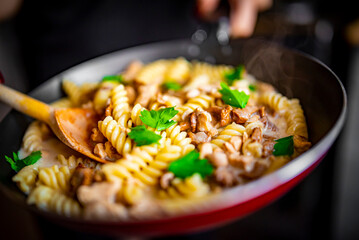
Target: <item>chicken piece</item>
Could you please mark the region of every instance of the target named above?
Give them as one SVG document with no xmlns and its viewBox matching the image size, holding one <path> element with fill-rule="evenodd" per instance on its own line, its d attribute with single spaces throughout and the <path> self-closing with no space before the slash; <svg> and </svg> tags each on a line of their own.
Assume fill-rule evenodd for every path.
<svg viewBox="0 0 359 240">
<path fill-rule="evenodd" d="M 197 110 L 189 114 L 189 116 L 188 120 L 191 132 L 195 133 L 195 132 L 199 131 L 200 132 L 208 132 L 212 130 L 213 128 L 212 123 L 211 125 L 212 117 L 208 112 L 199 110 L 200 109 L 195 109 Z"/>
<path fill-rule="evenodd" d="M 103 159 L 107 159 L 108 157 L 107 152 L 106 154 L 105 148 L 103 143 L 97 143 L 94 148 L 94 154 L 98 156 Z"/>
<path fill-rule="evenodd" d="M 112 161 L 114 161 L 120 158 L 121 158 L 121 156 L 117 151 L 112 145 L 109 141 L 107 141 L 104 146 L 105 146 L 105 151 L 107 155 L 106 159 Z"/>
<path fill-rule="evenodd" d="M 216 121 L 217 122 L 219 122 L 221 127 L 225 126 L 231 123 L 232 121 L 232 112 L 233 108 L 231 106 L 227 105 L 225 106 L 220 107 L 218 106 L 214 106 L 208 109 L 208 111 L 211 115 Z"/>
<path fill-rule="evenodd" d="M 160 179 L 160 185 L 163 189 L 167 189 L 169 187 L 171 180 L 173 180 L 175 177 L 173 173 L 172 172 L 168 172 L 164 174 L 163 174 Z"/>
<path fill-rule="evenodd" d="M 252 134 L 251 133 L 251 138 L 252 140 L 260 143 L 262 140 L 262 129 L 260 128 L 254 128 Z"/>
<path fill-rule="evenodd" d="M 201 159 L 205 158 L 209 155 L 213 153 L 213 147 L 211 143 L 206 143 L 202 144 L 200 152 L 200 157 Z"/>
<path fill-rule="evenodd" d="M 130 82 L 135 79 L 135 78 L 137 74 L 143 66 L 143 63 L 139 61 L 134 61 L 130 63 L 126 69 L 122 74 L 122 76 L 125 82 Z"/>
<path fill-rule="evenodd" d="M 304 137 L 299 135 L 294 135 L 293 138 L 294 146 L 296 150 L 300 153 L 302 153 L 306 151 L 311 147 L 311 143 L 307 141 L 308 140 Z"/>
<path fill-rule="evenodd" d="M 223 108 L 222 107 L 220 118 L 220 126 L 223 127 L 231 123 L 232 122 L 231 113 L 233 109 L 231 106 L 227 105 Z"/>
<path fill-rule="evenodd" d="M 269 119 L 267 115 L 263 116 L 263 117 L 259 119 L 265 126 L 266 129 L 275 132 L 279 129 L 277 127 L 273 122 L 272 123 Z"/>
<path fill-rule="evenodd" d="M 244 170 L 247 172 L 249 172 L 253 170 L 255 160 L 253 156 L 240 155 L 240 153 L 236 152 L 238 153 L 233 153 L 228 156 L 229 163 L 233 166 Z"/>
<path fill-rule="evenodd" d="M 262 119 L 265 115 L 266 117 L 265 107 L 263 106 L 259 109 L 258 113 L 259 111 L 259 115 Z"/>
<path fill-rule="evenodd" d="M 208 142 L 211 140 L 211 136 L 210 138 L 205 132 L 201 132 L 195 133 L 189 132 L 188 134 L 191 139 L 192 139 L 192 143 L 196 145 L 203 143 Z"/>
<path fill-rule="evenodd" d="M 213 127 L 211 123 L 212 119 L 211 115 L 208 112 L 204 111 L 196 111 L 197 113 L 197 130 L 202 132 L 206 132 L 210 131 Z"/>
<path fill-rule="evenodd" d="M 269 159 L 259 159 L 255 161 L 254 162 L 253 166 L 250 171 L 245 171 L 240 175 L 242 176 L 253 179 L 262 176 L 266 170 L 267 170 L 270 165 L 270 162 L 267 160 Z"/>
<path fill-rule="evenodd" d="M 191 132 L 195 133 L 197 130 L 197 119 L 196 112 L 194 112 L 189 115 L 189 120 Z"/>
<path fill-rule="evenodd" d="M 101 143 L 105 141 L 105 139 L 104 135 L 100 132 L 98 128 L 93 128 L 92 131 L 91 137 L 90 137 L 93 142 L 97 142 Z"/>
<path fill-rule="evenodd" d="M 227 156 L 223 151 L 219 149 L 215 149 L 213 153 L 206 156 L 208 160 L 212 163 L 213 166 L 218 167 L 223 167 L 228 165 L 228 160 Z"/>
<path fill-rule="evenodd" d="M 237 108 L 232 111 L 233 115 L 233 121 L 237 123 L 238 124 L 243 124 L 248 121 L 248 120 L 254 112 L 255 113 L 258 109 L 258 107 L 253 106 L 249 106 L 247 105 L 244 109 Z"/>
<path fill-rule="evenodd" d="M 259 120 L 260 116 L 258 115 L 254 115 L 252 116 L 247 120 L 246 124 L 251 124 L 249 123 L 257 122 Z"/>
<path fill-rule="evenodd" d="M 189 127 L 191 127 L 189 122 L 187 121 L 182 121 L 184 122 L 180 122 L 179 127 L 180 125 L 180 131 L 185 131 L 189 129 L 191 128 Z"/>
<path fill-rule="evenodd" d="M 126 87 L 125 85 L 125 89 L 127 94 L 128 102 L 128 104 L 133 104 L 134 100 L 135 102 L 136 96 L 136 92 L 134 88 L 134 87 L 127 85 Z"/>
<path fill-rule="evenodd" d="M 242 144 L 242 138 L 239 136 L 233 136 L 229 141 L 229 142 L 233 147 L 236 152 L 239 152 L 241 148 Z"/>
<path fill-rule="evenodd" d="M 94 220 L 92 219 L 101 220 L 106 220 L 104 221 L 113 220 L 124 220 L 128 218 L 128 213 L 126 207 L 125 207 L 121 204 L 115 203 L 111 203 L 102 201 L 100 202 L 93 202 L 89 204 L 85 205 L 84 212 L 84 217 L 85 219 Z"/>
<path fill-rule="evenodd" d="M 230 154 L 232 153 L 236 153 L 236 150 L 235 150 L 233 145 L 228 142 L 225 142 L 223 146 L 225 151 Z"/>
<path fill-rule="evenodd" d="M 143 107 L 147 107 L 151 99 L 153 99 L 156 95 L 158 91 L 159 88 L 157 84 L 148 84 L 146 85 L 140 85 L 138 88 L 138 96 L 134 104 L 140 103 L 139 104 Z"/>
<path fill-rule="evenodd" d="M 207 135 L 211 137 L 216 136 L 218 134 L 218 130 L 214 127 L 212 128 L 208 131 Z"/>
<path fill-rule="evenodd" d="M 112 102 L 110 101 L 105 110 L 105 114 L 106 118 L 107 116 L 111 116 L 112 115 L 113 107 Z"/>
<path fill-rule="evenodd" d="M 73 196 L 75 195 L 79 187 L 83 185 L 88 186 L 89 184 L 90 186 L 93 181 L 94 174 L 94 170 L 91 168 L 86 167 L 82 164 L 80 163 L 75 169 L 75 170 L 71 177 L 69 182 L 70 186 L 70 195 Z"/>
<path fill-rule="evenodd" d="M 230 187 L 235 185 L 239 183 L 239 179 L 234 172 L 226 167 L 219 167 L 214 171 L 214 175 L 217 182 L 218 182 L 226 187 Z"/>
<path fill-rule="evenodd" d="M 157 102 L 166 106 L 167 107 L 175 106 L 179 106 L 182 105 L 182 100 L 180 98 L 166 94 L 159 94 L 161 93 L 157 94 Z"/>
<path fill-rule="evenodd" d="M 263 158 L 270 156 L 272 154 L 275 143 L 273 140 L 267 140 L 263 142 L 263 146 L 262 157 L 265 157 Z"/>
<path fill-rule="evenodd" d="M 114 182 L 104 182 L 94 183 L 90 186 L 83 185 L 78 188 L 77 193 L 77 197 L 81 203 L 85 205 L 90 203 L 97 202 L 103 202 L 114 203 L 116 199 L 116 195 L 118 191 L 119 191 L 121 187 L 121 183 L 116 181 Z"/>
</svg>

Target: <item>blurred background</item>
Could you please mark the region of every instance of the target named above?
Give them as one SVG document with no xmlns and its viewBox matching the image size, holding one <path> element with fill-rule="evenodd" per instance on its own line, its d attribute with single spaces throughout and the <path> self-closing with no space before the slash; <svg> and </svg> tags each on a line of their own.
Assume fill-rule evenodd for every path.
<svg viewBox="0 0 359 240">
<path fill-rule="evenodd" d="M 349 103 L 347 119 L 344 129 L 333 147 L 323 161 L 306 179 L 280 199 L 268 206 L 244 218 L 218 228 L 203 232 L 172 237 L 172 239 L 293 239 L 359 239 L 359 179 L 358 142 L 356 138 L 359 128 L 355 126 L 359 119 L 359 50 L 359 14 L 354 5 L 356 1 L 315 0 L 309 1 L 276 0 L 270 9 L 259 14 L 254 37 L 264 38 L 307 53 L 316 57 L 329 66 L 339 77 L 347 90 Z M 174 39 L 190 39 L 195 31 L 208 25 L 211 30 L 216 23 L 205 23 L 196 17 L 195 1 L 163 0 L 137 1 L 23 1 L 11 1 L 15 6 L 13 14 L 4 14 L 0 21 L 0 68 L 6 79 L 6 84 L 23 92 L 28 92 L 51 77 L 70 67 L 97 56 L 117 50 L 150 42 Z M 62 228 L 30 214 L 0 195 L 0 239 L 112 239 L 102 236 L 98 236 Z M 3 7 L 0 11 L 0 15 L 7 10 Z"/>
</svg>

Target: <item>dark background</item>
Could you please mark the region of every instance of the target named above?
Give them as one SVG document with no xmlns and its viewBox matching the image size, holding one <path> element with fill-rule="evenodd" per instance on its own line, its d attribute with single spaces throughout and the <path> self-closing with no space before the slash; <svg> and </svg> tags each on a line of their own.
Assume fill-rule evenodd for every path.
<svg viewBox="0 0 359 240">
<path fill-rule="evenodd" d="M 359 198 L 358 176 L 359 164 L 357 158 L 359 150 L 356 136 L 359 130 L 356 125 L 359 119 L 357 92 L 359 93 L 358 77 L 359 55 L 355 41 L 347 35 L 347 29 L 358 17 L 353 1 L 284 1 L 275 1 L 271 9 L 261 14 L 256 27 L 255 36 L 268 39 L 313 55 L 328 65 L 340 78 L 348 91 L 349 103 L 348 120 L 344 130 L 323 162 L 300 184 L 279 200 L 249 216 L 222 227 L 201 233 L 172 237 L 180 239 L 302 239 L 359 239 L 359 211 L 357 205 Z M 200 27 L 212 27 L 195 17 L 194 1 L 75 1 L 26 1 L 16 16 L 0 23 L 0 68 L 6 77 L 8 85 L 25 92 L 29 91 L 47 79 L 68 68 L 91 58 L 120 49 L 145 43 L 170 39 L 189 38 Z M 97 236 L 65 229 L 33 216 L 0 195 L 0 223 L 1 239 L 109 239 L 103 236 Z M 355 27 L 353 32 L 359 32 Z"/>
</svg>

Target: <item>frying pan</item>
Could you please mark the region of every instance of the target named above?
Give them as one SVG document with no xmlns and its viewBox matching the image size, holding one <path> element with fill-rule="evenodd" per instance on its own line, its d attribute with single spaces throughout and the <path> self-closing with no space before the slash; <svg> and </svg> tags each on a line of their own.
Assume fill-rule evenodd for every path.
<svg viewBox="0 0 359 240">
<path fill-rule="evenodd" d="M 222 224 L 245 216 L 267 205 L 290 190 L 311 172 L 322 160 L 338 135 L 344 124 L 346 108 L 346 93 L 338 77 L 326 66 L 312 57 L 260 39 L 233 40 L 230 45 L 225 47 L 197 46 L 189 41 L 182 40 L 154 43 L 118 51 L 99 57 L 76 66 L 55 76 L 34 90 L 30 95 L 43 101 L 50 102 L 62 97 L 61 84 L 62 79 L 68 79 L 78 84 L 98 81 L 102 76 L 118 73 L 132 60 L 140 60 L 147 62 L 162 58 L 171 58 L 182 56 L 189 60 L 196 59 L 203 61 L 214 61 L 219 64 L 229 64 L 233 65 L 244 64 L 247 70 L 258 79 L 272 84 L 285 96 L 299 98 L 305 113 L 309 131 L 310 141 L 314 144 L 311 149 L 276 171 L 250 183 L 224 191 L 220 194 L 201 204 L 194 204 L 185 206 L 181 214 L 153 220 L 133 220 L 124 222 L 94 221 L 62 217 L 55 214 L 42 211 L 26 204 L 26 196 L 20 192 L 11 180 L 14 173 L 5 161 L 0 161 L 0 189 L 9 198 L 30 211 L 60 225 L 81 230 L 110 235 L 160 235 L 182 233 L 205 229 Z M 9 108 L 0 105 L 0 155 L 8 155 L 13 151 L 17 151 L 20 147 L 22 137 L 31 119 L 14 111 L 9 112 Z"/>
</svg>

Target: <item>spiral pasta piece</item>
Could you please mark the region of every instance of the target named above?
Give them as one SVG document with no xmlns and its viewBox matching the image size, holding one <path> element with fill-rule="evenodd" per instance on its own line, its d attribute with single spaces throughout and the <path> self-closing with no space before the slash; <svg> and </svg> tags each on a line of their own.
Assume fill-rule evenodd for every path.
<svg viewBox="0 0 359 240">
<path fill-rule="evenodd" d="M 154 83 L 158 84 L 163 81 L 166 72 L 168 67 L 171 63 L 173 61 L 169 60 L 159 60 L 154 62 L 147 64 L 143 67 L 141 69 L 138 73 L 136 77 L 136 81 L 143 84 L 150 84 Z"/>
<path fill-rule="evenodd" d="M 42 134 L 41 128 L 42 123 L 39 121 L 35 121 L 31 123 L 27 129 L 23 138 L 23 144 L 24 150 L 30 153 L 34 151 L 40 151 L 42 148 Z"/>
<path fill-rule="evenodd" d="M 193 61 L 193 68 L 191 76 L 192 79 L 195 79 L 200 76 L 205 75 L 209 78 L 210 83 L 216 82 L 225 81 L 224 74 L 228 71 L 232 70 L 233 68 L 232 66 L 222 65 L 213 65 L 208 63 L 200 62 L 195 61 L 194 63 Z"/>
<path fill-rule="evenodd" d="M 203 110 L 209 108 L 212 104 L 213 106 L 214 98 L 205 94 L 202 94 L 198 96 L 190 99 L 188 102 L 181 106 L 176 109 L 179 111 L 179 112 L 177 116 L 181 116 L 184 112 L 189 113 L 195 111 L 196 109 Z"/>
<path fill-rule="evenodd" d="M 63 193 L 59 191 L 43 185 L 39 185 L 31 192 L 26 202 L 31 205 L 34 204 L 40 209 L 55 212 L 55 213 L 69 217 L 77 217 L 81 216 L 82 210 L 78 202 L 67 196 Z"/>
<path fill-rule="evenodd" d="M 285 113 L 285 117 L 288 123 L 287 134 L 291 135 L 295 135 L 296 134 L 304 137 L 308 140 L 308 135 L 307 126 L 303 110 L 300 104 L 298 99 L 293 99 L 291 100 L 290 101 L 289 106 Z"/>
<path fill-rule="evenodd" d="M 112 89 L 111 95 L 112 109 L 113 107 L 112 114 L 113 118 L 118 122 L 122 122 L 121 123 L 122 126 L 127 127 L 127 122 L 130 117 L 129 112 L 129 106 L 128 102 L 127 93 L 124 87 L 125 86 L 121 84 Z"/>
<path fill-rule="evenodd" d="M 74 169 L 80 164 L 84 165 L 84 166 L 89 168 L 100 169 L 100 168 L 102 164 L 98 162 L 88 159 L 84 159 L 80 157 L 77 157 L 73 155 L 67 158 L 64 155 L 60 154 L 57 157 L 57 159 L 60 163 L 63 166 L 67 166 L 70 170 L 70 171 Z"/>
<path fill-rule="evenodd" d="M 187 132 L 183 131 L 181 133 L 180 126 L 176 124 L 166 129 L 167 137 L 171 140 L 171 144 L 173 145 L 180 146 L 182 150 L 182 155 L 186 154 L 195 149 L 195 146 L 190 142 L 192 141 L 191 138 L 187 137 Z"/>
<path fill-rule="evenodd" d="M 211 141 L 212 146 L 215 148 L 220 147 L 218 148 L 222 148 L 225 142 L 228 142 L 232 137 L 237 136 L 242 136 L 246 129 L 244 126 L 234 123 L 233 123 L 226 126 L 223 131 L 221 131 L 217 137 Z"/>
<path fill-rule="evenodd" d="M 102 113 L 106 107 L 108 100 L 110 97 L 112 90 L 112 89 L 118 85 L 119 84 L 114 82 L 108 81 L 100 83 L 100 84 L 97 91 L 96 92 L 93 99 L 93 103 L 95 111 L 99 113 Z"/>
<path fill-rule="evenodd" d="M 70 169 L 66 166 L 60 167 L 60 168 L 56 165 L 47 168 L 43 168 L 39 170 L 38 178 L 38 184 L 44 185 L 52 188 L 61 190 L 65 192 L 67 192 L 69 187 L 69 182 L 71 175 Z"/>
<path fill-rule="evenodd" d="M 101 133 L 109 140 L 112 145 L 117 151 L 119 153 L 123 155 L 131 151 L 132 147 L 132 143 L 130 138 L 128 137 L 126 129 L 122 128 L 124 127 L 120 125 L 110 116 L 107 116 L 103 121 L 99 121 L 98 123 L 98 127 Z"/>
<path fill-rule="evenodd" d="M 133 107 L 133 108 L 131 112 L 131 117 L 132 123 L 137 126 L 142 124 L 142 120 L 140 119 L 141 113 L 141 111 L 145 110 L 144 106 L 143 108 L 139 103 L 137 104 Z"/>
<path fill-rule="evenodd" d="M 35 186 L 37 179 L 38 173 L 38 169 L 32 165 L 28 166 L 27 166 L 20 170 L 12 179 L 12 181 L 16 182 L 20 189 L 20 190 L 26 194 L 29 194 Z"/>
<path fill-rule="evenodd" d="M 73 82 L 68 80 L 64 80 L 62 83 L 63 90 L 64 90 L 66 94 L 69 98 L 73 106 L 78 106 L 80 105 L 80 101 L 81 93 L 80 87 L 79 87 Z"/>
<path fill-rule="evenodd" d="M 187 80 L 190 74 L 190 63 L 185 59 L 181 57 L 176 59 L 169 65 L 165 74 L 165 81 L 170 81 L 183 82 Z"/>
<path fill-rule="evenodd" d="M 279 93 L 275 92 L 266 92 L 260 97 L 259 101 L 266 105 L 267 105 L 274 110 L 278 112 L 280 112 L 288 108 L 289 104 L 288 98 L 287 98 Z"/>
<path fill-rule="evenodd" d="M 175 178 L 171 183 L 172 186 L 167 189 L 163 190 L 160 190 L 158 194 L 160 198 L 173 198 L 177 199 L 184 198 L 195 198 L 202 197 L 206 195 L 210 192 L 210 188 L 208 184 L 204 182 L 200 175 L 197 173 L 190 177 L 183 179 Z"/>
</svg>

